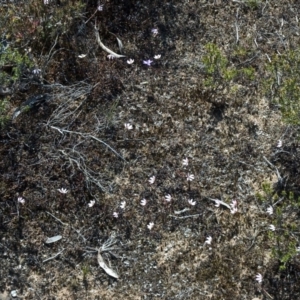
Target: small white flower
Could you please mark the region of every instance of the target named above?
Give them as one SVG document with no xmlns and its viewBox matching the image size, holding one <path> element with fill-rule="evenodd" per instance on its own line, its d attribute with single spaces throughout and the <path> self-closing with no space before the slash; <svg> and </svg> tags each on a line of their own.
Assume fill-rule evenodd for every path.
<svg viewBox="0 0 300 300">
<path fill-rule="evenodd" d="M 154 37 L 155 36 L 158 34 L 158 29 L 154 28 L 151 30 L 151 31 Z"/>
<path fill-rule="evenodd" d="M 157 55 L 156 56 L 155 54 L 154 59 L 156 59 L 156 60 L 161 58 L 161 55 L 159 54 Z"/>
<path fill-rule="evenodd" d="M 155 182 L 156 177 L 155 176 L 152 176 L 151 178 L 150 176 L 149 183 L 152 184 Z"/>
<path fill-rule="evenodd" d="M 145 206 L 147 202 L 147 200 L 146 199 L 142 199 L 140 203 L 142 206 Z"/>
<path fill-rule="evenodd" d="M 168 202 L 170 202 L 172 198 L 170 194 L 169 194 L 165 196 L 165 200 Z"/>
<path fill-rule="evenodd" d="M 283 147 L 282 146 L 282 140 L 278 140 L 276 147 L 279 148 Z"/>
<path fill-rule="evenodd" d="M 98 11 L 102 11 L 103 9 L 103 5 L 99 5 L 97 8 Z"/>
<path fill-rule="evenodd" d="M 205 241 L 205 244 L 211 245 L 212 239 L 212 237 L 210 236 L 208 236 Z"/>
<path fill-rule="evenodd" d="M 271 206 L 270 205 L 267 209 L 267 213 L 270 215 L 274 214 L 273 213 L 273 207 Z"/>
<path fill-rule="evenodd" d="M 197 201 L 193 201 L 193 199 L 189 199 L 188 202 L 190 205 L 195 206 L 196 202 Z"/>
<path fill-rule="evenodd" d="M 109 60 L 112 60 L 116 58 L 117 57 L 112 54 L 108 54 L 107 57 Z"/>
<path fill-rule="evenodd" d="M 270 224 L 268 228 L 270 229 L 268 230 L 275 231 L 276 229 L 276 227 L 275 226 L 271 224 L 271 226 Z"/>
<path fill-rule="evenodd" d="M 21 198 L 23 197 L 18 197 L 18 202 L 22 204 L 23 206 L 25 203 L 25 199 Z"/>
<path fill-rule="evenodd" d="M 82 54 L 77 56 L 80 58 L 82 58 L 86 57 L 87 54 Z"/>
<path fill-rule="evenodd" d="M 134 129 L 133 128 L 133 127 L 130 123 L 126 123 L 124 124 L 125 128 L 125 129 L 130 130 Z"/>
<path fill-rule="evenodd" d="M 134 60 L 133 59 L 129 59 L 128 61 L 127 59 L 127 64 L 133 64 L 134 62 Z"/>
<path fill-rule="evenodd" d="M 237 207 L 237 201 L 236 200 L 232 200 L 231 204 L 229 205 L 233 208 Z"/>
<path fill-rule="evenodd" d="M 187 177 L 187 181 L 193 181 L 194 179 L 194 175 L 192 174 L 188 174 Z"/>
<path fill-rule="evenodd" d="M 220 200 L 213 200 L 215 201 L 215 205 L 216 207 L 220 207 Z"/>
<path fill-rule="evenodd" d="M 41 69 L 35 69 L 31 72 L 35 75 L 39 75 L 41 73 Z"/>
<path fill-rule="evenodd" d="M 258 283 L 262 283 L 263 279 L 262 275 L 259 273 L 256 275 L 256 280 Z"/>
<path fill-rule="evenodd" d="M 230 205 L 231 209 L 230 210 L 231 214 L 234 214 L 238 211 L 237 206 L 237 201 L 236 200 L 232 200 L 231 204 Z"/>
<path fill-rule="evenodd" d="M 235 207 L 230 209 L 231 214 L 234 214 L 239 210 Z"/>
<path fill-rule="evenodd" d="M 300 247 L 299 245 L 296 249 L 297 252 L 300 252 Z"/>
<path fill-rule="evenodd" d="M 62 188 L 58 189 L 59 192 L 63 194 L 69 193 L 68 192 L 68 190 L 64 188 Z"/>
<path fill-rule="evenodd" d="M 150 222 L 147 226 L 148 229 L 151 230 L 152 230 L 153 226 L 154 228 L 154 223 L 152 222 Z"/>
<path fill-rule="evenodd" d="M 126 203 L 126 201 L 122 201 L 124 202 L 121 202 L 120 207 L 121 209 L 125 209 Z"/>
<path fill-rule="evenodd" d="M 93 207 L 95 203 L 95 200 L 91 200 L 88 204 L 89 207 Z"/>
<path fill-rule="evenodd" d="M 184 158 L 186 159 L 182 159 L 184 160 L 182 162 L 183 166 L 188 166 L 188 158 Z"/>
<path fill-rule="evenodd" d="M 118 218 L 119 215 L 118 212 L 113 212 L 113 216 L 114 218 Z"/>
</svg>

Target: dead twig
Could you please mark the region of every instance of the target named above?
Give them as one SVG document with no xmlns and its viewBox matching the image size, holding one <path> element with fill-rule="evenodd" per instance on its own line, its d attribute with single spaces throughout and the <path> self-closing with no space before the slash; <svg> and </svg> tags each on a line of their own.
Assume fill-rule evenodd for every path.
<svg viewBox="0 0 300 300">
<path fill-rule="evenodd" d="M 43 260 L 43 264 L 44 263 L 53 259 L 54 259 L 62 253 L 65 249 L 63 249 L 55 255 L 47 259 Z"/>
<path fill-rule="evenodd" d="M 112 151 L 113 153 L 124 161 L 126 162 L 126 160 L 115 150 L 109 145 L 103 141 L 90 134 L 86 133 L 77 132 L 75 131 L 71 131 L 63 129 L 58 128 L 54 126 L 49 126 L 52 128 L 58 131 L 62 134 L 65 132 L 66 133 L 81 135 L 83 137 L 88 137 L 97 141 L 104 145 Z"/>
<path fill-rule="evenodd" d="M 99 31 L 99 30 L 95 25 L 94 28 L 96 36 L 97 41 L 100 46 L 103 50 L 117 58 L 125 57 L 125 55 L 121 55 L 114 52 L 105 46 L 102 42 L 100 38 Z"/>
</svg>

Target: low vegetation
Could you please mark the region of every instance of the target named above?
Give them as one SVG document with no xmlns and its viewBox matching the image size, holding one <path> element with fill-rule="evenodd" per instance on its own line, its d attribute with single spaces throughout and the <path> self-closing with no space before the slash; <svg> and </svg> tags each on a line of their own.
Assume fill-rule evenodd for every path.
<svg viewBox="0 0 300 300">
<path fill-rule="evenodd" d="M 119 299 L 120 295 L 125 299 L 295 299 L 300 297 L 299 278 L 300 226 L 299 125 L 299 7 L 291 1 L 197 1 L 133 1 L 113 0 L 100 3 L 96 1 L 13 1 L 0 5 L 0 171 L 0 253 L 3 266 L 0 271 L 0 300 L 18 296 L 27 299 Z"/>
</svg>

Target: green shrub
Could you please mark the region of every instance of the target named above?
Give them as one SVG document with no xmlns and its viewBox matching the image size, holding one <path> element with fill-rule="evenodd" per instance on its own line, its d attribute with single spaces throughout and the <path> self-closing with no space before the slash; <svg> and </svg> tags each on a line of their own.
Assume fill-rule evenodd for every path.
<svg viewBox="0 0 300 300">
<path fill-rule="evenodd" d="M 9 103 L 7 99 L 6 98 L 2 100 L 0 98 L 0 128 L 2 128 L 8 122 L 9 118 L 8 112 L 9 110 Z"/>
<path fill-rule="evenodd" d="M 5 48 L 7 49 L 1 51 L 0 54 L 0 85 L 5 86 L 10 85 L 19 80 L 21 76 L 23 71 L 24 71 L 28 68 L 30 68 L 34 67 L 34 63 L 30 60 L 27 54 L 21 54 L 18 49 L 13 49 L 10 47 Z"/>
<path fill-rule="evenodd" d="M 264 90 L 267 96 L 269 96 L 275 104 L 276 104 L 280 107 L 284 121 L 290 124 L 300 125 L 300 84 L 299 80 L 300 74 L 300 50 L 296 49 L 287 52 L 280 55 L 278 54 L 273 57 L 271 62 L 267 66 L 268 77 L 264 84 Z"/>
<path fill-rule="evenodd" d="M 273 258 L 278 261 L 280 270 L 284 270 L 289 262 L 298 255 L 297 246 L 300 238 L 298 230 L 299 222 L 297 215 L 299 212 L 300 198 L 296 197 L 293 193 L 289 193 L 283 192 L 279 195 L 271 188 L 270 184 L 262 184 L 263 191 L 264 192 L 256 195 L 259 201 L 267 207 L 270 205 L 274 208 L 274 213 L 270 216 L 266 227 L 268 239 L 271 246 L 272 254 Z M 268 226 L 272 224 L 277 229 L 274 231 L 269 230 Z"/>
<path fill-rule="evenodd" d="M 216 45 L 212 43 L 208 43 L 205 47 L 206 53 L 202 59 L 202 64 L 204 65 L 205 77 L 203 84 L 204 84 L 204 87 L 216 92 L 218 90 L 223 90 L 227 87 L 228 92 L 235 86 L 231 83 L 237 82 L 241 82 L 255 79 L 254 78 L 255 72 L 254 68 L 252 66 L 239 68 L 234 65 L 235 64 L 230 63 L 226 56 L 222 54 L 221 50 Z M 237 48 L 233 53 L 234 56 L 239 57 L 246 57 L 248 53 L 245 49 Z"/>
</svg>

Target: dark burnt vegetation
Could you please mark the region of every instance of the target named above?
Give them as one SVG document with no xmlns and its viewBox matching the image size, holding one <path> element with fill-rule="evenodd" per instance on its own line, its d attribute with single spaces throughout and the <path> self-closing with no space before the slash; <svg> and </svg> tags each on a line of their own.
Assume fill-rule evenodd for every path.
<svg viewBox="0 0 300 300">
<path fill-rule="evenodd" d="M 113 299 L 122 293 L 124 298 L 201 299 L 246 299 L 257 297 L 280 299 L 294 299 L 299 297 L 299 255 L 295 250 L 300 244 L 297 228 L 299 224 L 299 151 L 297 126 L 283 125 L 275 95 L 276 76 L 265 66 L 274 61 L 275 56 L 295 49 L 299 42 L 297 16 L 300 9 L 289 0 L 272 4 L 262 1 L 219 2 L 213 1 L 142 1 L 114 0 L 102 3 L 103 10 L 97 10 L 99 2 L 53 1 L 46 5 L 37 1 L 6 4 L 0 12 L 8 8 L 8 17 L 0 17 L 1 23 L 10 25 L 0 31 L 10 44 L 10 49 L 18 59 L 14 63 L 19 69 L 9 68 L 11 58 L 5 60 L 4 68 L 9 79 L 0 83 L 11 91 L 5 98 L 8 118 L 0 132 L 0 257 L 5 267 L 0 270 L 0 292 L 15 290 L 26 299 L 77 299 L 87 297 L 97 299 L 95 291 L 104 299 Z M 103 260 L 120 275 L 118 281 L 99 268 L 97 249 L 110 240 L 115 242 L 117 249 L 101 253 Z M 111 50 L 127 57 L 110 59 L 96 40 L 94 25 L 98 27 L 102 43 Z M 62 240 L 47 245 L 46 238 L 62 235 Z M 238 212 L 233 214 L 228 207 L 236 199 Z M 264 279 L 261 285 L 254 280 L 257 273 L 261 273 Z M 227 206 L 216 207 L 214 198 L 222 200 Z M 266 209 L 274 205 L 274 215 L 267 215 Z M 268 229 L 270 223 L 277 227 L 275 233 Z M 154 61 L 150 67 L 142 63 L 149 59 Z M 11 118 L 18 108 L 22 111 L 17 117 Z M 149 184 L 150 176 L 155 176 L 155 183 Z M 186 180 L 191 173 L 196 178 L 191 181 Z M 68 189 L 66 194 L 58 192 L 62 188 Z M 117 38 L 122 41 L 123 48 L 118 46 Z M 277 147 L 277 141 L 282 139 L 282 147 Z M 205 243 L 210 235 L 212 244 Z M 146 199 L 146 205 L 141 205 L 141 199 Z M 186 157 L 190 163 L 182 165 Z M 133 64 L 126 63 L 131 57 Z M 131 130 L 125 124 L 133 125 Z"/>
</svg>

